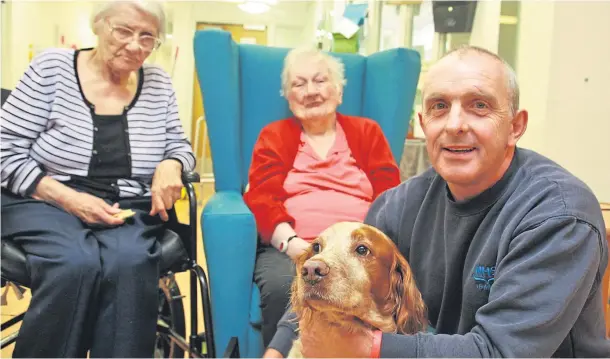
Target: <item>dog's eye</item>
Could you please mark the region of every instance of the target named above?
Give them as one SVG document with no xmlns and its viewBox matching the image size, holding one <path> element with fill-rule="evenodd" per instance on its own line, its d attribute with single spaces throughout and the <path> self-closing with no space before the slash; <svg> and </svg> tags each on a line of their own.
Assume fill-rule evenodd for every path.
<svg viewBox="0 0 610 359">
<path fill-rule="evenodd" d="M 314 253 L 319 253 L 321 248 L 320 244 L 318 243 L 313 243 L 312 248 Z"/>
<path fill-rule="evenodd" d="M 365 256 L 370 253 L 370 251 L 367 247 L 363 245 L 359 245 L 356 249 L 356 251 L 359 255 L 364 256 Z"/>
</svg>

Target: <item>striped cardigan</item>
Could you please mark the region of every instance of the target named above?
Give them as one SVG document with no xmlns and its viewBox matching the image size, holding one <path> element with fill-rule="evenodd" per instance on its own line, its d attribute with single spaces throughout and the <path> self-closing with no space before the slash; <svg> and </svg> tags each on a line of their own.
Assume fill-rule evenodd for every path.
<svg viewBox="0 0 610 359">
<path fill-rule="evenodd" d="M 91 112 L 80 89 L 75 64 L 75 49 L 49 49 L 37 55 L 3 106 L 1 116 L 1 185 L 13 193 L 28 196 L 32 194 L 40 180 L 47 175 L 61 182 L 70 181 L 73 176 L 87 177 L 92 156 L 94 127 Z M 192 171 L 195 165 L 195 158 L 180 122 L 175 94 L 169 77 L 160 67 L 144 64 L 143 69 L 143 81 L 136 100 L 127 112 L 128 135 L 130 147 L 131 177 L 116 180 L 120 197 L 148 196 L 153 175 L 157 165 L 165 159 L 176 159 L 182 163 L 184 171 Z"/>
</svg>

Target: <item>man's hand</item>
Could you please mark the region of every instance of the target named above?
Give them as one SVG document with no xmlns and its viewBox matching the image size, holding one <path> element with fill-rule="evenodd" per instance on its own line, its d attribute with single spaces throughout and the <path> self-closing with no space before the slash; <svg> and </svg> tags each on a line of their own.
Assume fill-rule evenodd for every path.
<svg viewBox="0 0 610 359">
<path fill-rule="evenodd" d="M 302 354 L 304 358 L 370 358 L 373 344 L 374 333 L 372 330 L 362 331 L 355 331 L 355 332 L 344 330 L 339 337 L 334 335 L 330 338 L 319 332 L 314 333 L 308 331 L 300 332 L 300 338 L 302 346 Z"/>
<path fill-rule="evenodd" d="M 177 160 L 163 160 L 157 167 L 154 174 L 151 188 L 152 196 L 152 207 L 149 214 L 153 216 L 158 214 L 163 221 L 167 221 L 169 218 L 167 211 L 172 208 L 174 204 L 181 196 L 181 190 L 183 186 L 181 176 L 182 166 Z"/>
<path fill-rule="evenodd" d="M 113 216 L 121 211 L 117 202 L 112 206 L 100 198 L 86 193 L 77 192 L 64 202 L 64 209 L 68 212 L 78 217 L 87 224 L 104 224 L 114 226 L 120 225 L 124 223 L 124 220 Z"/>
<path fill-rule="evenodd" d="M 296 261 L 296 257 L 297 258 L 309 248 L 310 244 L 310 243 L 298 237 L 291 240 L 288 245 L 288 250 L 287 248 L 286 254 L 294 261 Z"/>
<path fill-rule="evenodd" d="M 274 349 L 270 348 L 268 349 L 267 349 L 262 357 L 263 358 L 271 358 L 273 359 L 284 358 L 282 354 L 278 351 Z"/>
</svg>

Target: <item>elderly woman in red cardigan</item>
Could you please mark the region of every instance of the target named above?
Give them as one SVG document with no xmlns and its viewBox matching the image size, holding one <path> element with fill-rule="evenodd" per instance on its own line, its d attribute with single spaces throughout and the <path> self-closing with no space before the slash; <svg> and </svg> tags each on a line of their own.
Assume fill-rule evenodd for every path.
<svg viewBox="0 0 610 359">
<path fill-rule="evenodd" d="M 288 304 L 290 287 L 294 274 L 293 259 L 305 250 L 309 244 L 322 230 L 339 221 L 363 221 L 371 203 L 380 193 L 400 183 L 399 172 L 388 143 L 377 123 L 370 119 L 337 113 L 337 107 L 341 104 L 344 84 L 344 66 L 338 59 L 315 49 L 294 49 L 287 55 L 282 75 L 283 93 L 294 116 L 274 122 L 263 128 L 255 145 L 249 176 L 249 188 L 244 197 L 246 203 L 254 214 L 260 238 L 255 268 L 255 281 L 260 289 L 263 324 L 262 332 L 265 347 L 269 344 L 276 330 L 276 326 Z"/>
</svg>

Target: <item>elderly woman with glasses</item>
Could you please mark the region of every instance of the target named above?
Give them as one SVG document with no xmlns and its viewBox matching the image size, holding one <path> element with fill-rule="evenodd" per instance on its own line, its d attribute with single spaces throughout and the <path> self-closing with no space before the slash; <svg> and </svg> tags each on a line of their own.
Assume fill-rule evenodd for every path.
<svg viewBox="0 0 610 359">
<path fill-rule="evenodd" d="M 282 75 L 283 93 L 293 114 L 291 118 L 276 121 L 263 128 L 255 145 L 249 175 L 249 188 L 244 197 L 246 203 L 254 214 L 260 239 L 255 268 L 254 278 L 260 290 L 263 321 L 262 333 L 264 345 L 268 345 L 276 330 L 276 325 L 287 307 L 294 270 L 294 261 L 322 231 L 334 223 L 342 221 L 363 221 L 372 201 L 384 191 L 400 183 L 399 172 L 388 143 L 379 125 L 371 119 L 345 115 L 337 112 L 337 107 L 341 104 L 344 84 L 344 66 L 338 59 L 315 49 L 302 48 L 292 50 L 286 57 Z"/>
<path fill-rule="evenodd" d="M 155 340 L 160 251 L 157 241 L 163 235 L 165 222 L 176 217 L 172 207 L 181 194 L 181 172 L 194 169 L 195 158 L 180 123 L 176 98 L 169 76 L 158 67 L 143 63 L 159 45 L 164 31 L 164 12 L 159 4 L 136 1 L 113 2 L 101 4 L 92 17 L 92 28 L 98 39 L 97 47 L 89 49 L 50 49 L 37 55 L 3 106 L 1 132 L 2 238 L 10 238 L 24 249 L 31 278 L 32 299 L 22 324 L 13 357 L 85 357 L 88 350 L 91 357 L 152 357 Z M 131 211 L 132 217 L 125 219 L 121 214 Z"/>
</svg>

